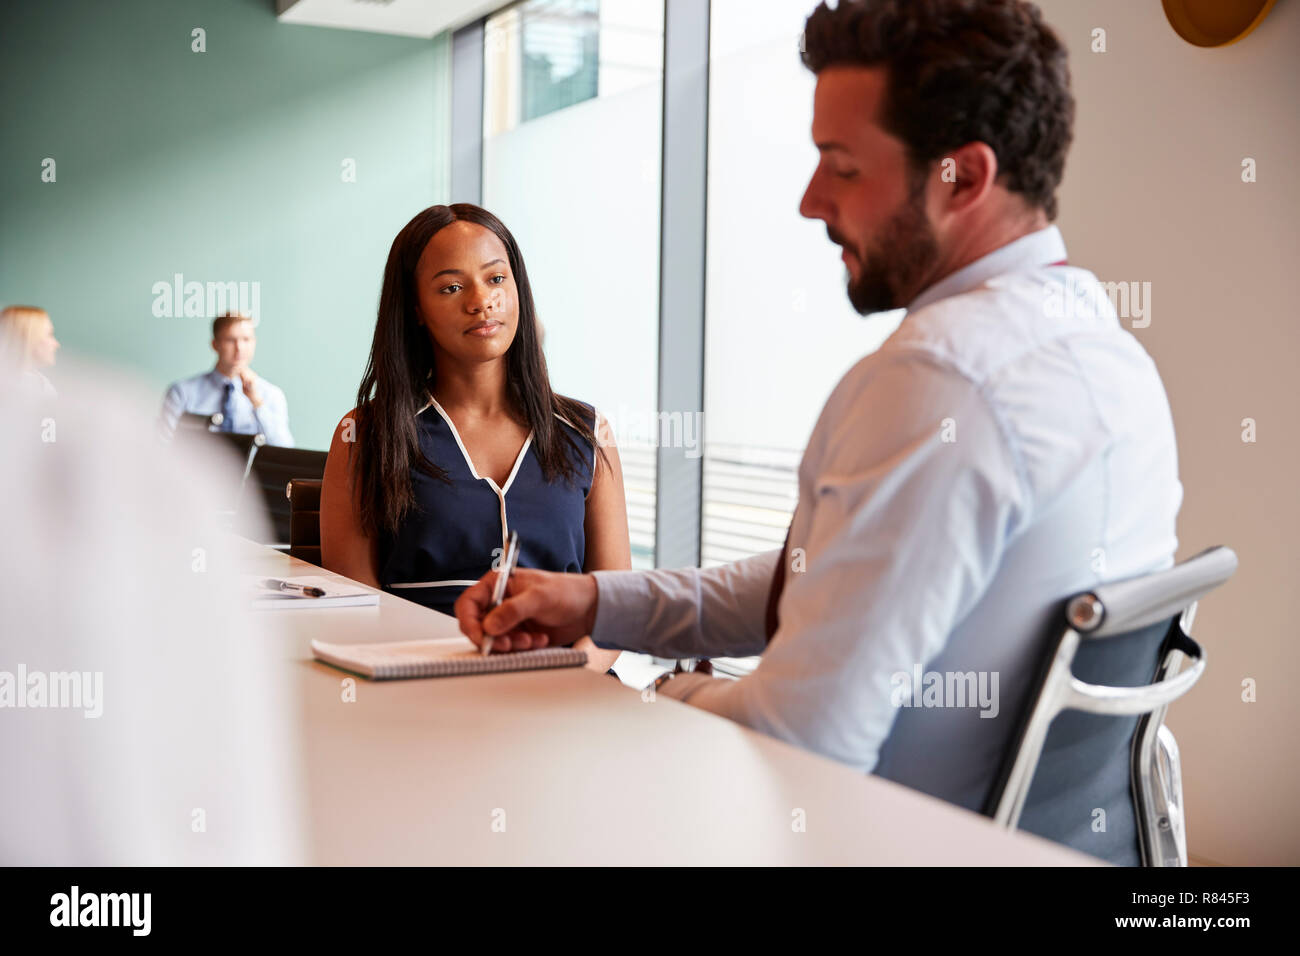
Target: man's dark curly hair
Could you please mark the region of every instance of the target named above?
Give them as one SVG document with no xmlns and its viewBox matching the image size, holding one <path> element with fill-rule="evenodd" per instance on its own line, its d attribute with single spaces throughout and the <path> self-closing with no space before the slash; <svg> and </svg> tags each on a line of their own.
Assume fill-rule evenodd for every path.
<svg viewBox="0 0 1300 956">
<path fill-rule="evenodd" d="M 881 121 L 884 128 L 904 142 L 914 174 L 962 145 L 977 141 L 987 144 L 997 156 L 1000 184 L 1044 210 L 1050 222 L 1057 217 L 1056 189 L 1062 178 L 1066 155 L 1071 141 L 1074 112 L 1066 50 L 1034 4 L 1020 0 L 841 0 L 834 10 L 822 2 L 806 20 L 802 60 L 815 73 L 836 65 L 886 67 L 888 79 Z"/>
</svg>

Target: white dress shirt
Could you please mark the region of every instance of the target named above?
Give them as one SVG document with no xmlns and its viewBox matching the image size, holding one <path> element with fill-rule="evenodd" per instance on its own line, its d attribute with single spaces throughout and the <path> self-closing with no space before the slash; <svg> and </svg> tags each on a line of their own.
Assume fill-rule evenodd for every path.
<svg viewBox="0 0 1300 956">
<path fill-rule="evenodd" d="M 1118 318 L 1091 272 L 1062 264 L 1066 249 L 1055 226 L 1014 241 L 942 279 L 918 296 L 893 336 L 844 375 L 824 406 L 801 461 L 778 629 L 765 647 L 765 606 L 779 550 L 705 570 L 599 571 L 595 644 L 670 657 L 763 655 L 755 673 L 734 682 L 692 672 L 668 681 L 662 692 L 864 771 L 880 774 L 969 808 L 979 810 L 1014 728 L 1052 617 L 1063 598 L 1101 582 L 1170 566 L 1176 549 L 1175 518 L 1182 499 L 1170 409 L 1154 363 Z M 902 707 L 911 678 L 928 672 L 983 674 L 990 697 L 980 706 Z"/>
<path fill-rule="evenodd" d="M 165 395 L 160 420 L 164 435 L 171 436 L 182 412 L 207 416 L 222 411 L 226 387 L 230 385 L 234 412 L 231 431 L 240 434 L 263 434 L 269 444 L 282 447 L 293 447 L 294 441 L 289 428 L 287 402 L 282 390 L 262 377 L 257 379 L 257 388 L 262 398 L 261 408 L 255 408 L 243 391 L 242 381 L 238 377 L 229 378 L 214 370 L 172 384 Z"/>
</svg>

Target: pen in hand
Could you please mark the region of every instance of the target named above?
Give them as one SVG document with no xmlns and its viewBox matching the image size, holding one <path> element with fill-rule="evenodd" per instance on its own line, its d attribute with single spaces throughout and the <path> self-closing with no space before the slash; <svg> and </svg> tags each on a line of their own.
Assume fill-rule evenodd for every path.
<svg viewBox="0 0 1300 956">
<path fill-rule="evenodd" d="M 511 531 L 505 556 L 501 566 L 498 571 L 491 603 L 488 609 L 488 613 L 500 605 L 505 598 L 508 580 L 517 562 L 518 552 L 518 536 L 517 531 Z M 481 656 L 486 656 L 490 653 L 493 641 L 492 637 L 484 633 L 480 651 Z"/>
</svg>

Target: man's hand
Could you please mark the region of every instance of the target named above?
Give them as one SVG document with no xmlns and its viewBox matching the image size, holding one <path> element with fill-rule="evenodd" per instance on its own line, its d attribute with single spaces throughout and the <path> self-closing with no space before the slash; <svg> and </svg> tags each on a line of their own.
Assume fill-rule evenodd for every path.
<svg viewBox="0 0 1300 956">
<path fill-rule="evenodd" d="M 462 593 L 455 603 L 454 610 L 462 632 L 480 647 L 485 640 L 492 640 L 492 651 L 513 651 L 568 645 L 589 634 L 594 624 L 598 596 L 596 580 L 592 574 L 568 574 L 516 568 L 507 584 L 507 596 L 500 606 L 488 613 L 498 571 L 490 571 Z"/>
<path fill-rule="evenodd" d="M 243 392 L 255 408 L 261 407 L 263 400 L 257 388 L 257 376 L 248 368 L 240 369 L 238 373 L 241 379 Z"/>
</svg>

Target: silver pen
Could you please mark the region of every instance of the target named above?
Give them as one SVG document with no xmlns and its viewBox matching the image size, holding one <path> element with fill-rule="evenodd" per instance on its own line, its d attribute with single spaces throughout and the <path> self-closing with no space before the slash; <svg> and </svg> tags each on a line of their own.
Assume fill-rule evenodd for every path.
<svg viewBox="0 0 1300 956">
<path fill-rule="evenodd" d="M 501 566 L 498 570 L 492 601 L 488 611 L 489 613 L 504 601 L 509 578 L 517 563 L 518 553 L 518 531 L 511 531 L 505 556 Z M 485 634 L 485 638 L 480 648 L 481 656 L 487 656 L 491 650 L 493 639 Z"/>
<path fill-rule="evenodd" d="M 288 581 L 265 577 L 262 581 L 263 586 L 271 590 L 294 593 L 309 597 L 323 597 L 326 593 L 323 589 L 312 586 L 307 586 Z"/>
</svg>

